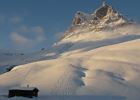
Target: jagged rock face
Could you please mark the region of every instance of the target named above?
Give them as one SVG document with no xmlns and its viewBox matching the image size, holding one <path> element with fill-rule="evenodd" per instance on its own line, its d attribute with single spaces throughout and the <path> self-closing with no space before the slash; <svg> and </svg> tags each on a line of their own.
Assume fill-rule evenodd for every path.
<svg viewBox="0 0 140 100">
<path fill-rule="evenodd" d="M 73 18 L 72 25 L 72 26 L 86 24 L 93 24 L 93 25 L 97 24 L 101 22 L 105 19 L 106 19 L 106 22 L 111 22 L 118 19 L 122 17 L 121 14 L 120 14 L 112 8 L 112 6 L 105 4 L 104 3 L 101 7 L 96 10 L 95 11 L 93 14 L 88 14 L 78 11 Z"/>
<path fill-rule="evenodd" d="M 70 34 L 74 34 L 72 33 L 76 34 L 77 33 L 77 29 L 83 31 L 89 29 L 89 31 L 100 31 L 106 29 L 112 29 L 126 25 L 131 24 L 134 22 L 130 21 L 124 17 L 117 11 L 113 9 L 113 7 L 105 3 L 102 4 L 104 5 L 102 5 L 91 14 L 83 13 L 85 12 L 78 11 L 73 18 L 72 24 L 70 28 L 66 31 L 63 37 L 63 38 L 68 36 Z"/>
<path fill-rule="evenodd" d="M 101 25 L 104 26 L 107 24 L 114 23 L 116 20 L 116 22 L 120 20 L 123 20 L 119 23 L 117 24 L 123 24 L 128 21 L 128 20 L 123 17 L 120 13 L 113 9 L 113 7 L 105 3 L 103 3 L 103 5 L 99 8 L 96 10 L 95 11 L 93 14 L 88 14 L 78 11 L 73 18 L 72 24 L 72 28 L 74 26 L 80 25 L 78 26 L 83 25 L 87 25 L 92 24 L 92 26 L 98 26 L 96 27 L 100 26 L 101 28 Z"/>
<path fill-rule="evenodd" d="M 95 12 L 96 17 L 100 18 L 101 19 L 105 16 L 106 16 L 110 8 L 108 5 L 105 5 L 105 6 L 96 11 L 96 14 Z"/>
<path fill-rule="evenodd" d="M 73 18 L 72 25 L 77 25 L 81 24 L 85 22 L 89 22 L 93 17 L 92 15 L 88 14 L 78 11 Z"/>
<path fill-rule="evenodd" d="M 81 19 L 77 17 L 74 17 L 72 23 L 74 25 L 76 25 L 81 24 Z"/>
</svg>

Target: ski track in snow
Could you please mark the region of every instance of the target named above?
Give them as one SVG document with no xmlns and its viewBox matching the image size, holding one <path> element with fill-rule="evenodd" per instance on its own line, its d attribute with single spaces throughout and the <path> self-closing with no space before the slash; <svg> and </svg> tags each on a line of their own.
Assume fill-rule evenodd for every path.
<svg viewBox="0 0 140 100">
<path fill-rule="evenodd" d="M 51 95 L 75 95 L 76 89 L 77 88 L 85 85 L 84 80 L 83 82 L 83 77 L 87 77 L 85 75 L 85 69 L 80 67 L 77 67 L 73 65 L 68 65 L 70 66 L 64 66 L 66 67 L 64 71 L 61 73 L 63 73 L 59 79 L 58 78 L 56 83 L 58 84 L 55 84 L 54 89 L 51 93 Z M 74 89 L 72 86 L 74 85 L 76 85 Z M 73 71 L 73 73 L 72 73 L 68 71 Z M 57 91 L 59 90 L 59 92 L 55 92 Z M 76 75 L 76 79 L 75 77 Z"/>
</svg>

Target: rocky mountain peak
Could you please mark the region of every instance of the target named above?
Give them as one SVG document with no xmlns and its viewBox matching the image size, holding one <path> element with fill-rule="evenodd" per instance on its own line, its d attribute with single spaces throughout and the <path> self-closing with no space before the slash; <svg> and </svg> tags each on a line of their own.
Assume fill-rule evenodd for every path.
<svg viewBox="0 0 140 100">
<path fill-rule="evenodd" d="M 113 10 L 112 6 L 109 5 L 105 2 L 103 2 L 102 6 L 96 10 L 95 11 L 93 15 L 100 19 L 101 19 L 106 16 L 110 13 L 115 13 L 117 12 Z"/>
<path fill-rule="evenodd" d="M 103 22 L 106 22 L 103 24 L 106 24 L 117 21 L 121 19 L 122 21 L 122 23 L 129 21 L 121 15 L 118 11 L 114 10 L 114 8 L 110 5 L 105 2 L 103 2 L 103 3 L 99 8 L 94 11 L 94 13 L 90 14 L 85 13 L 80 11 L 76 12 L 76 13 L 73 18 L 72 25 L 73 26 L 81 25 L 90 24 L 96 25 L 99 24 Z"/>
<path fill-rule="evenodd" d="M 89 22 L 92 18 L 93 17 L 89 14 L 83 13 L 85 12 L 77 11 L 74 17 L 73 18 L 72 25 L 77 25 L 81 24 L 85 22 Z"/>
<path fill-rule="evenodd" d="M 133 22 L 124 17 L 122 14 L 115 10 L 112 6 L 105 2 L 103 2 L 101 6 L 94 11 L 94 12 L 90 14 L 79 11 L 77 11 L 73 18 L 72 23 L 72 25 L 70 27 L 65 33 L 62 38 L 62 39 L 66 37 L 68 37 L 77 33 L 83 32 L 86 31 L 101 31 L 107 29 L 113 29 L 119 27 L 123 27 L 121 26 L 132 24 Z"/>
</svg>

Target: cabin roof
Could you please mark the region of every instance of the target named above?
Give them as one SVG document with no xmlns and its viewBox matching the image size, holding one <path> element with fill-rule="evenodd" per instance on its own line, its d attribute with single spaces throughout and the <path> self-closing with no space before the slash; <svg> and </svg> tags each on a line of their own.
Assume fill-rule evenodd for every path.
<svg viewBox="0 0 140 100">
<path fill-rule="evenodd" d="M 37 89 L 38 91 L 38 88 L 34 87 L 16 87 L 9 89 L 12 90 L 32 90 Z"/>
</svg>

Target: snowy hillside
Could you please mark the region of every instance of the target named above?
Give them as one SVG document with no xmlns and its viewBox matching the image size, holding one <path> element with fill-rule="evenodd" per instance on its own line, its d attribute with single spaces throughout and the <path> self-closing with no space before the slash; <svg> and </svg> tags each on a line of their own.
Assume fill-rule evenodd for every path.
<svg viewBox="0 0 140 100">
<path fill-rule="evenodd" d="M 16 66 L 29 63 L 41 60 L 43 59 L 41 58 L 45 59 L 49 59 L 51 57 L 47 55 L 47 50 L 41 50 L 37 52 L 29 53 L 21 53 L 15 52 L 17 53 L 12 52 L 9 50 L 0 50 L 0 74 L 4 73 L 8 71 L 9 71 Z"/>
<path fill-rule="evenodd" d="M 17 87 L 24 87 L 28 85 L 32 87 L 38 87 L 40 91 L 39 92 L 39 97 L 32 100 L 40 100 L 140 100 L 140 81 L 139 76 L 140 78 L 140 29 L 139 25 L 131 22 L 125 18 L 118 12 L 113 9 L 110 5 L 104 3 L 103 5 L 92 14 L 83 13 L 79 16 L 76 15 L 76 19 L 74 19 L 73 24 L 66 32 L 61 40 L 54 44 L 50 50 L 46 51 L 42 51 L 30 54 L 25 60 L 32 62 L 21 65 L 14 68 L 9 72 L 0 75 L 0 100 L 9 100 L 6 96 L 10 88 Z M 17 97 L 9 99 L 12 100 L 28 100 L 28 98 Z M 95 19 L 98 22 L 95 26 Z M 109 23 L 104 21 L 109 19 Z M 108 13 L 103 13 L 104 11 Z M 97 19 L 95 17 L 96 15 Z"/>
<path fill-rule="evenodd" d="M 12 87 L 21 86 L 25 86 L 30 83 L 30 86 L 37 86 L 40 90 L 40 96 L 49 95 L 83 95 L 106 96 L 120 96 L 125 97 L 129 100 L 139 100 L 140 84 L 139 76 L 140 76 L 139 72 L 140 68 L 139 69 L 140 64 L 139 60 L 140 54 L 140 48 L 139 43 L 140 45 L 140 39 L 136 39 L 131 41 L 104 47 L 94 49 L 90 45 L 91 49 L 87 48 L 70 51 L 61 55 L 61 56 L 56 59 L 48 60 L 22 65 L 12 70 L 11 72 L 0 75 L 0 89 L 1 87 L 0 94 L 7 93 L 9 88 Z"/>
<path fill-rule="evenodd" d="M 6 50 L 0 50 L 0 74 L 7 71 L 9 67 L 10 68 L 11 66 L 11 68 L 17 65 L 18 63 L 16 62 L 20 62 L 20 61 L 24 55 L 23 53 L 14 53 L 9 50 L 10 51 Z"/>
</svg>

